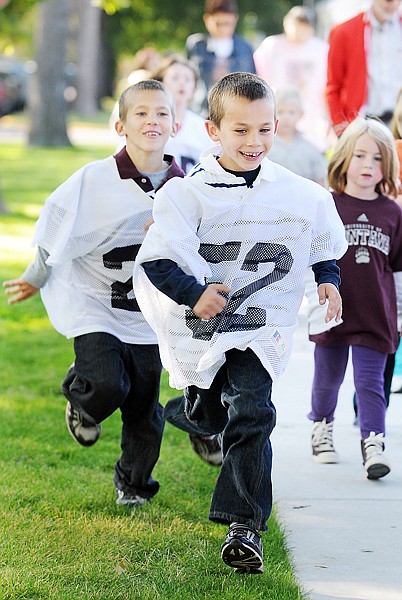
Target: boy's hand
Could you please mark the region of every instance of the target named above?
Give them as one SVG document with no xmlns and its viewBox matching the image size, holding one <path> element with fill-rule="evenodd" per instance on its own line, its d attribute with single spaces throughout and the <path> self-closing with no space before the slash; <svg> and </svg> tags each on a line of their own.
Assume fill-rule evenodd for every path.
<svg viewBox="0 0 402 600">
<path fill-rule="evenodd" d="M 226 305 L 227 301 L 222 295 L 222 293 L 230 293 L 230 288 L 223 284 L 209 284 L 200 297 L 193 309 L 194 313 L 201 319 L 207 320 L 215 316 L 221 312 Z"/>
<path fill-rule="evenodd" d="M 149 217 L 145 223 L 144 226 L 144 231 L 147 232 L 152 224 L 154 223 L 154 221 L 152 217 Z"/>
<path fill-rule="evenodd" d="M 327 312 L 325 318 L 326 323 L 330 322 L 334 317 L 336 322 L 340 321 L 342 314 L 342 300 L 338 290 L 333 284 L 329 283 L 323 283 L 318 286 L 317 290 L 319 298 L 319 304 L 323 306 L 328 298 L 328 307 Z"/>
<path fill-rule="evenodd" d="M 15 279 L 3 282 L 3 287 L 8 288 L 4 291 L 6 295 L 12 295 L 8 300 L 8 304 L 15 303 L 29 298 L 36 294 L 39 290 L 39 288 L 35 287 L 22 279 Z"/>
</svg>

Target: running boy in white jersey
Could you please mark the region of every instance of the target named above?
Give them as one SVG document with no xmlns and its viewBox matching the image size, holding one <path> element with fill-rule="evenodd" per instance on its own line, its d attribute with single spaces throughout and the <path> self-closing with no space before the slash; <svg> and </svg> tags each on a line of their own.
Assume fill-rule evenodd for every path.
<svg viewBox="0 0 402 600">
<path fill-rule="evenodd" d="M 169 137 L 175 133 L 174 101 L 164 85 L 151 79 L 132 86 L 124 91 L 119 100 L 119 120 L 115 126 L 120 136 L 126 136 L 126 146 L 116 155 L 88 164 L 74 174 L 48 198 L 36 225 L 34 242 L 39 247 L 36 258 L 19 279 L 3 282 L 11 304 L 33 296 L 40 287 L 43 301 L 53 326 L 68 338 L 74 338 L 75 361 L 67 373 L 61 389 L 67 398 L 66 419 L 68 430 L 75 440 L 83 446 L 90 446 L 97 441 L 101 432 L 100 423 L 119 408 L 122 417 L 121 456 L 115 466 L 114 481 L 118 504 L 134 508 L 149 501 L 158 491 L 160 484 L 152 479 L 152 470 L 158 458 L 163 430 L 162 408 L 159 402 L 159 393 L 161 366 L 156 337 L 142 315 L 132 289 L 132 273 L 134 261 L 145 235 L 144 226 L 151 217 L 155 190 L 171 177 L 184 175 L 173 158 L 164 154 L 164 147 Z"/>
<path fill-rule="evenodd" d="M 262 573 L 263 553 L 259 530 L 265 530 L 272 506 L 270 435 L 275 424 L 275 408 L 271 401 L 272 381 L 282 373 L 289 356 L 292 335 L 297 323 L 296 317 L 304 292 L 303 277 L 309 265 L 315 271 L 320 302 L 328 302 L 326 320 L 341 318 L 341 301 L 338 291 L 339 271 L 334 261 L 346 251 L 344 231 L 330 194 L 321 186 L 294 174 L 266 158 L 274 140 L 277 126 L 275 100 L 272 90 L 265 81 L 250 73 L 231 73 L 217 82 L 210 92 L 208 130 L 210 137 L 221 145 L 205 156 L 184 179 L 171 180 L 156 196 L 153 223 L 137 257 L 134 278 L 135 293 L 145 316 L 157 333 L 163 364 L 169 372 L 171 386 L 185 389 L 183 401 L 169 401 L 165 410 L 166 419 L 185 431 L 203 435 L 222 433 L 223 462 L 215 487 L 209 516 L 211 520 L 228 524 L 229 529 L 222 547 L 222 557 L 225 563 L 242 573 Z"/>
</svg>

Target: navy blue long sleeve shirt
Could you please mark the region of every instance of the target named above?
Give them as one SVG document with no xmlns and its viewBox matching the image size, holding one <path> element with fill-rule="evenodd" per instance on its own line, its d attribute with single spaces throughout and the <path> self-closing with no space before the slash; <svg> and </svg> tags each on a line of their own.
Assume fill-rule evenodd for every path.
<svg viewBox="0 0 402 600">
<path fill-rule="evenodd" d="M 178 304 L 182 304 L 193 308 L 208 285 L 202 285 L 191 275 L 186 274 L 175 262 L 168 259 L 161 259 L 142 263 L 145 273 L 153 285 L 159 290 Z M 340 270 L 335 260 L 317 262 L 312 267 L 317 285 L 324 283 L 333 283 L 338 289 L 340 284 Z"/>
</svg>

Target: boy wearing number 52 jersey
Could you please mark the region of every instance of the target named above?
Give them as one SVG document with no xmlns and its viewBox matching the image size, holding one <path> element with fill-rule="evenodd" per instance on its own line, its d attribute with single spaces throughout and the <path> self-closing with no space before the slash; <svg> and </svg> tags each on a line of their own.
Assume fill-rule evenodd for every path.
<svg viewBox="0 0 402 600">
<path fill-rule="evenodd" d="M 119 408 L 122 417 L 121 456 L 115 466 L 114 481 L 118 504 L 135 507 L 147 502 L 158 492 L 159 484 L 150 476 L 158 458 L 163 430 L 162 406 L 158 403 L 161 367 L 156 337 L 141 313 L 132 289 L 132 274 L 135 257 L 144 238 L 146 225 L 152 214 L 154 193 L 167 179 L 184 175 L 171 156 L 164 155 L 164 145 L 176 129 L 173 99 L 162 83 L 150 80 L 132 86 L 123 92 L 119 101 L 119 119 L 116 124 L 117 133 L 126 137 L 126 145 L 117 155 L 88 164 L 75 173 L 48 198 L 36 225 L 34 243 L 39 247 L 36 257 L 20 279 L 4 282 L 11 303 L 26 299 L 41 289 L 42 298 L 53 327 L 68 338 L 74 338 L 75 361 L 67 373 L 61 389 L 67 398 L 66 419 L 69 432 L 79 444 L 90 447 L 100 436 L 100 423 Z"/>
<path fill-rule="evenodd" d="M 340 319 L 339 272 L 335 262 L 346 250 L 344 230 L 330 194 L 321 186 L 294 174 L 265 158 L 273 144 L 277 126 L 275 100 L 272 90 L 261 78 L 248 73 L 232 73 L 219 80 L 210 92 L 207 129 L 212 140 L 221 144 L 207 153 L 185 178 L 170 180 L 156 196 L 154 206 L 154 221 L 137 256 L 134 274 L 134 290 L 141 309 L 157 334 L 163 364 L 169 372 L 171 386 L 184 389 L 184 397 L 168 402 L 164 412 L 167 420 L 190 433 L 203 436 L 222 433 L 222 466 L 214 489 L 209 516 L 211 520 L 230 525 L 221 552 L 223 561 L 241 573 L 261 573 L 263 569 L 262 545 L 259 530 L 264 530 L 272 508 L 270 435 L 275 423 L 275 409 L 271 399 L 272 382 L 282 373 L 288 359 L 297 314 L 304 292 L 303 279 L 308 265 L 314 269 L 321 305 L 328 300 L 327 321 Z"/>
</svg>

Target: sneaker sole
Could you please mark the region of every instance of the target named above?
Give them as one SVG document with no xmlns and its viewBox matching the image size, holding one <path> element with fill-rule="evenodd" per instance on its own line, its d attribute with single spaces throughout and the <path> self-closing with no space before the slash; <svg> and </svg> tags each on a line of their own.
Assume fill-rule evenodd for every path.
<svg viewBox="0 0 402 600">
<path fill-rule="evenodd" d="M 382 464 L 373 464 L 366 469 L 367 474 L 367 478 L 371 480 L 376 480 L 381 478 L 385 476 L 390 472 L 390 468 L 386 465 Z"/>
<path fill-rule="evenodd" d="M 331 452 L 322 452 L 316 455 L 313 455 L 313 458 L 314 462 L 322 464 L 337 464 L 339 461 L 339 457 L 337 453 Z"/>
<path fill-rule="evenodd" d="M 143 498 L 130 500 L 126 499 L 120 500 L 122 499 L 117 498 L 116 500 L 116 504 L 123 507 L 128 508 L 137 508 L 142 507 L 150 503 L 150 500 L 148 499 Z"/>
<path fill-rule="evenodd" d="M 235 569 L 235 573 L 252 574 L 262 574 L 264 570 L 262 558 L 253 548 L 238 540 L 234 540 L 223 546 L 221 552 L 222 560 L 229 566 Z"/>
<path fill-rule="evenodd" d="M 65 413 L 65 418 L 68 431 L 71 437 L 78 443 L 83 446 L 88 447 L 94 445 L 98 440 L 100 436 L 101 432 L 101 426 L 97 424 L 97 437 L 92 440 L 87 440 L 81 437 L 77 437 L 73 432 L 73 427 L 71 423 L 70 424 L 70 419 L 69 402 L 67 402 Z"/>
</svg>

